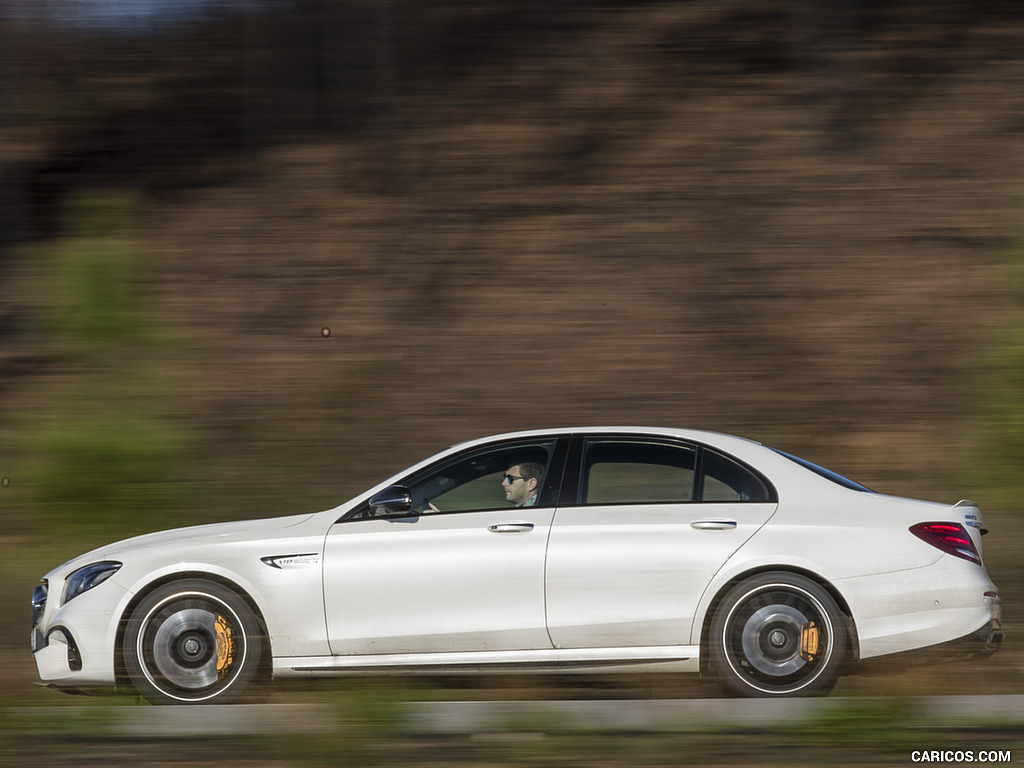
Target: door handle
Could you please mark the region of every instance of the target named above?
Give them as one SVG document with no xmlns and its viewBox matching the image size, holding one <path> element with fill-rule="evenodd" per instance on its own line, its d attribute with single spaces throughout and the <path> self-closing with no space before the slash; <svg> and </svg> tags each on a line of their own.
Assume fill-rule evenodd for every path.
<svg viewBox="0 0 1024 768">
<path fill-rule="evenodd" d="M 534 529 L 534 524 L 529 522 L 508 522 L 489 526 L 488 530 L 493 533 L 506 534 L 522 534 L 530 532 Z"/>
<path fill-rule="evenodd" d="M 691 527 L 697 530 L 721 531 L 732 530 L 736 529 L 738 524 L 737 521 L 728 519 L 712 519 L 710 520 L 699 520 L 691 523 Z"/>
</svg>

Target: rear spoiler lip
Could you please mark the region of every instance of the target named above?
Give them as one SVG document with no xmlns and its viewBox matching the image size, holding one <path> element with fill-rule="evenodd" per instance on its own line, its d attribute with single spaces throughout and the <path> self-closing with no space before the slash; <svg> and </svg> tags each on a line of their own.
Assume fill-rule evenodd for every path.
<svg viewBox="0 0 1024 768">
<path fill-rule="evenodd" d="M 954 509 L 961 508 L 973 508 L 977 514 L 964 513 L 965 525 L 978 529 L 982 535 L 988 534 L 989 530 L 980 511 L 976 502 L 968 499 L 962 499 L 952 506 Z"/>
</svg>

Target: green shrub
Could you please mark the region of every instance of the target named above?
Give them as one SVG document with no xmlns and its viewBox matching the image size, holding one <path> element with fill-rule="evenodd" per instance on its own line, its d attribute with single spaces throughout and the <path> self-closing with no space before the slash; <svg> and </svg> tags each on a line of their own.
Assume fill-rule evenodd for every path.
<svg viewBox="0 0 1024 768">
<path fill-rule="evenodd" d="M 176 413 L 173 377 L 165 376 L 169 358 L 166 339 L 158 334 L 158 320 L 139 296 L 138 285 L 141 257 L 132 230 L 135 203 L 131 196 L 92 195 L 74 200 L 69 206 L 68 226 L 71 236 L 29 254 L 28 268 L 33 272 L 42 335 L 38 342 L 52 361 L 51 370 L 38 391 L 25 394 L 25 416 L 19 420 L 15 475 L 24 509 L 18 518 L 44 531 L 55 525 L 71 535 L 119 536 L 166 525 L 168 513 L 178 509 L 186 482 L 190 429 L 165 415 Z"/>
</svg>

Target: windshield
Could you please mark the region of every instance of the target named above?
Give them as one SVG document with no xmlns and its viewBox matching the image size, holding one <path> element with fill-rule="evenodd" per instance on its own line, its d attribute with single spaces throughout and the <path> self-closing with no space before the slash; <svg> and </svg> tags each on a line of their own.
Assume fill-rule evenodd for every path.
<svg viewBox="0 0 1024 768">
<path fill-rule="evenodd" d="M 771 448 L 778 454 L 831 481 L 851 490 L 870 493 L 875 493 L 871 489 L 847 478 L 833 471 L 815 464 L 806 460 L 777 449 Z"/>
</svg>

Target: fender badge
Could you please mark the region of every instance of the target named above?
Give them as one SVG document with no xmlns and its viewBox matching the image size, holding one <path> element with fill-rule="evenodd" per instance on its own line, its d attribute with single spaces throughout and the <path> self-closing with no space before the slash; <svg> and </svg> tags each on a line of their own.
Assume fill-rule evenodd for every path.
<svg viewBox="0 0 1024 768">
<path fill-rule="evenodd" d="M 274 568 L 281 569 L 287 569 L 300 568 L 319 564 L 320 557 L 318 553 L 309 553 L 307 554 L 298 554 L 271 556 L 262 557 L 261 561 L 265 564 Z"/>
</svg>

